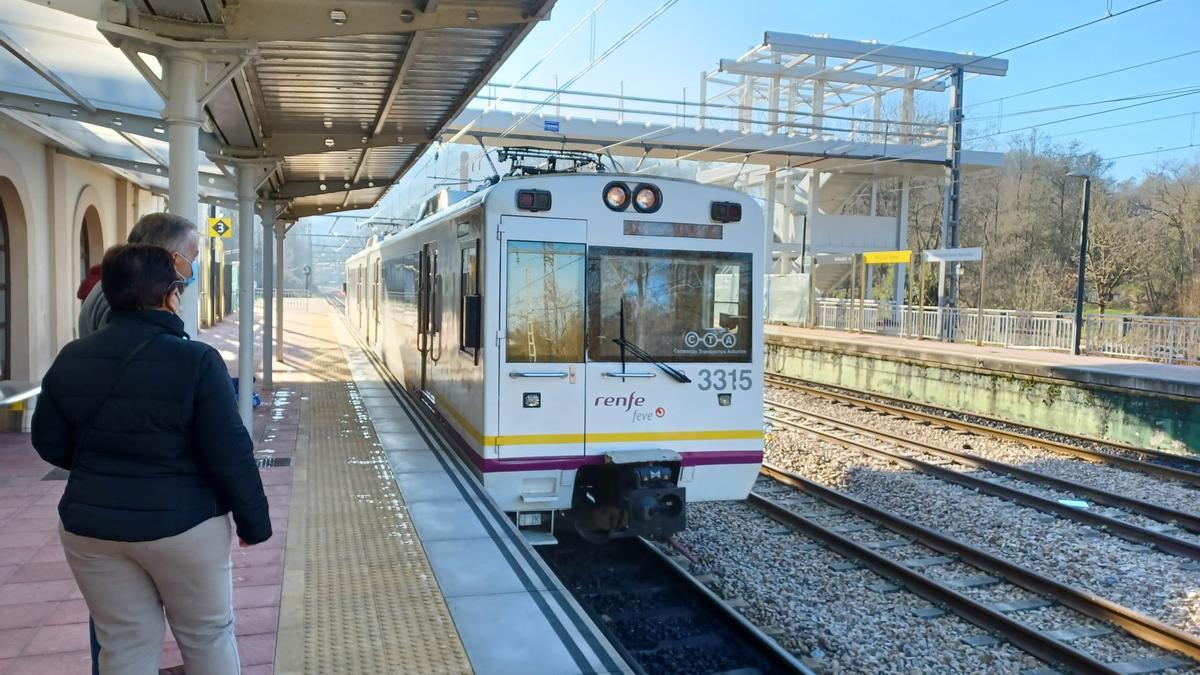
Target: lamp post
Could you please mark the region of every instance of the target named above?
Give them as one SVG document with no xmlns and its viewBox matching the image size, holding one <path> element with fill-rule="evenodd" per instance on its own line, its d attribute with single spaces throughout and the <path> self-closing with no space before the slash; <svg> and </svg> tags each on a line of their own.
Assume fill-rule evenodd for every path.
<svg viewBox="0 0 1200 675">
<path fill-rule="evenodd" d="M 1082 178 L 1084 182 L 1084 188 L 1082 200 L 1082 220 L 1080 240 L 1075 308 L 1075 331 L 1073 349 L 1073 354 L 1077 355 L 1081 354 L 1081 338 L 1083 323 L 1083 310 L 1085 290 L 1085 270 L 1088 239 L 1088 227 L 1092 176 L 1088 173 L 1080 171 L 1074 171 L 1067 174 L 1068 177 L 1075 177 Z"/>
</svg>

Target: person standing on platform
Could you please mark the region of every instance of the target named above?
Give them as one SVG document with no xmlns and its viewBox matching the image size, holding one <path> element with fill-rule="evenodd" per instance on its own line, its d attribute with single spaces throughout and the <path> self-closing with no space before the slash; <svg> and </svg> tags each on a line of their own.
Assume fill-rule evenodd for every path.
<svg viewBox="0 0 1200 675">
<path fill-rule="evenodd" d="M 164 212 L 154 212 L 140 218 L 129 235 L 128 243 L 150 244 L 164 248 L 170 252 L 182 279 L 191 284 L 195 279 L 199 250 L 198 231 L 196 225 L 184 217 Z M 102 283 L 92 285 L 81 307 L 78 323 L 78 334 L 82 339 L 103 327 L 108 321 L 110 308 L 102 289 Z"/>
<path fill-rule="evenodd" d="M 143 243 L 159 246 L 171 252 L 181 278 L 190 284 L 195 278 L 199 246 L 197 228 L 192 222 L 183 217 L 165 212 L 154 212 L 141 217 L 129 234 L 128 243 Z M 99 266 L 92 266 L 88 275 L 81 283 L 78 293 L 79 299 L 83 300 L 78 320 L 78 338 L 87 337 L 104 326 L 109 321 L 110 307 L 101 287 Z M 93 663 L 92 675 L 99 675 L 98 667 L 100 647 L 95 634 L 94 624 L 89 620 L 90 643 Z"/>
<path fill-rule="evenodd" d="M 272 535 L 268 504 L 254 457 L 252 440 L 240 420 L 224 361 L 214 347 L 187 339 L 178 312 L 184 287 L 177 254 L 155 245 L 127 244 L 110 249 L 104 256 L 100 286 L 111 309 L 109 324 L 87 337 L 71 342 L 59 354 L 45 376 L 32 424 L 32 444 L 44 460 L 71 472 L 59 507 L 61 538 L 67 560 L 93 618 L 100 646 L 99 670 L 106 675 L 140 675 L 157 672 L 164 633 L 163 610 L 181 651 L 187 675 L 231 675 L 239 672 L 232 603 L 230 544 L 234 528 L 243 547 L 265 542 Z"/>
</svg>

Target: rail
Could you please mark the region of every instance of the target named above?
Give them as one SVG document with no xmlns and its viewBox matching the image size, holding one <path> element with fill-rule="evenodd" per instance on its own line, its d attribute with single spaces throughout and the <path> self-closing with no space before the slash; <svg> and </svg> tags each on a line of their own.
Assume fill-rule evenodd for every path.
<svg viewBox="0 0 1200 675">
<path fill-rule="evenodd" d="M 1200 658 L 1200 640 L 1179 629 L 1106 599 L 1062 583 L 965 543 L 790 472 L 765 463 L 761 473 L 815 499 L 850 513 L 930 548 L 1036 594 L 1051 598 L 1064 606 L 1097 620 L 1114 625 L 1140 640 L 1195 660 Z M 1078 672 L 1131 672 L 1121 668 L 1122 664 L 1101 663 L 1092 656 L 1008 616 L 873 550 L 852 540 L 845 534 L 827 528 L 758 492 L 752 492 L 749 503 L 808 535 L 823 541 L 837 552 L 862 561 L 873 570 L 902 583 L 913 592 L 937 603 L 943 603 L 964 619 L 987 630 L 1001 633 L 1016 646 L 1051 663 L 1058 663 Z"/>
<path fill-rule="evenodd" d="M 1027 433 L 1012 430 L 1014 423 L 1003 420 L 975 415 L 970 416 L 984 423 L 951 417 L 954 413 L 926 406 L 922 407 L 942 414 L 914 409 L 911 403 L 870 393 L 870 398 L 852 394 L 847 390 L 826 386 L 816 387 L 799 380 L 769 374 L 766 378 L 767 383 L 846 404 L 865 408 L 890 415 L 1044 449 L 1090 462 L 1101 463 L 1154 476 L 1179 481 L 1200 488 L 1200 458 L 1180 455 L 1142 447 L 1040 428 L 1025 426 Z M 1054 436 L 1069 439 L 1070 443 L 1054 440 Z M 1097 446 L 1111 448 L 1101 451 Z"/>
<path fill-rule="evenodd" d="M 817 422 L 825 429 L 811 425 L 812 414 L 777 402 L 767 401 L 768 413 L 765 417 L 773 423 L 803 431 L 825 441 L 917 471 L 983 494 L 989 495 L 1049 514 L 1102 530 L 1133 543 L 1150 545 L 1162 551 L 1194 560 L 1200 560 L 1200 545 L 1191 540 L 1174 536 L 1166 532 L 1141 527 L 1116 518 L 1075 508 L 1045 497 L 922 460 L 903 452 L 896 452 L 874 444 L 853 438 L 854 434 L 873 442 L 875 437 L 845 428 L 844 423 Z M 888 439 L 886 444 L 915 449 L 917 443 Z M 947 456 L 945 452 L 935 452 L 923 447 L 917 452 Z M 968 463 L 962 455 L 951 460 L 964 465 Z M 779 412 L 788 415 L 790 419 L 779 416 Z M 982 464 L 974 457 L 977 467 Z M 1122 507 L 1132 508 L 1129 502 Z M 987 470 L 996 471 L 995 466 Z"/>
</svg>

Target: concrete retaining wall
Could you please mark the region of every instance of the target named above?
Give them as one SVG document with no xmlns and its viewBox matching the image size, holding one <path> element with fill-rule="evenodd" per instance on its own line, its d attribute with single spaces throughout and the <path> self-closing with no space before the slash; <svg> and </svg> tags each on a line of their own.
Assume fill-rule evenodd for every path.
<svg viewBox="0 0 1200 675">
<path fill-rule="evenodd" d="M 836 344 L 768 335 L 766 372 L 823 383 L 1044 428 L 1161 449 L 1189 449 L 1200 454 L 1200 397 L 1166 394 L 1137 389 L 1081 382 L 1059 376 L 1061 370 L 1039 375 L 988 368 L 985 361 L 974 367 L 936 361 L 902 353 L 885 355 L 843 350 Z"/>
</svg>

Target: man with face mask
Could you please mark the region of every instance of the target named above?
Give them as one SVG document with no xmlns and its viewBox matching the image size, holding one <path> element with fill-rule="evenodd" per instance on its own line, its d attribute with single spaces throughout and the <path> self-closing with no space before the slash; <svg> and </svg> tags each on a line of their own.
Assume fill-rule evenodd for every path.
<svg viewBox="0 0 1200 675">
<path fill-rule="evenodd" d="M 195 280 L 196 269 L 199 252 L 198 230 L 195 224 L 181 216 L 164 212 L 149 213 L 138 220 L 128 238 L 128 243 L 141 243 L 155 245 L 166 249 L 172 253 L 173 263 L 179 278 L 189 284 Z M 82 304 L 78 322 L 79 338 L 87 337 L 108 323 L 110 307 L 102 290 L 101 283 L 96 283 Z"/>
</svg>

